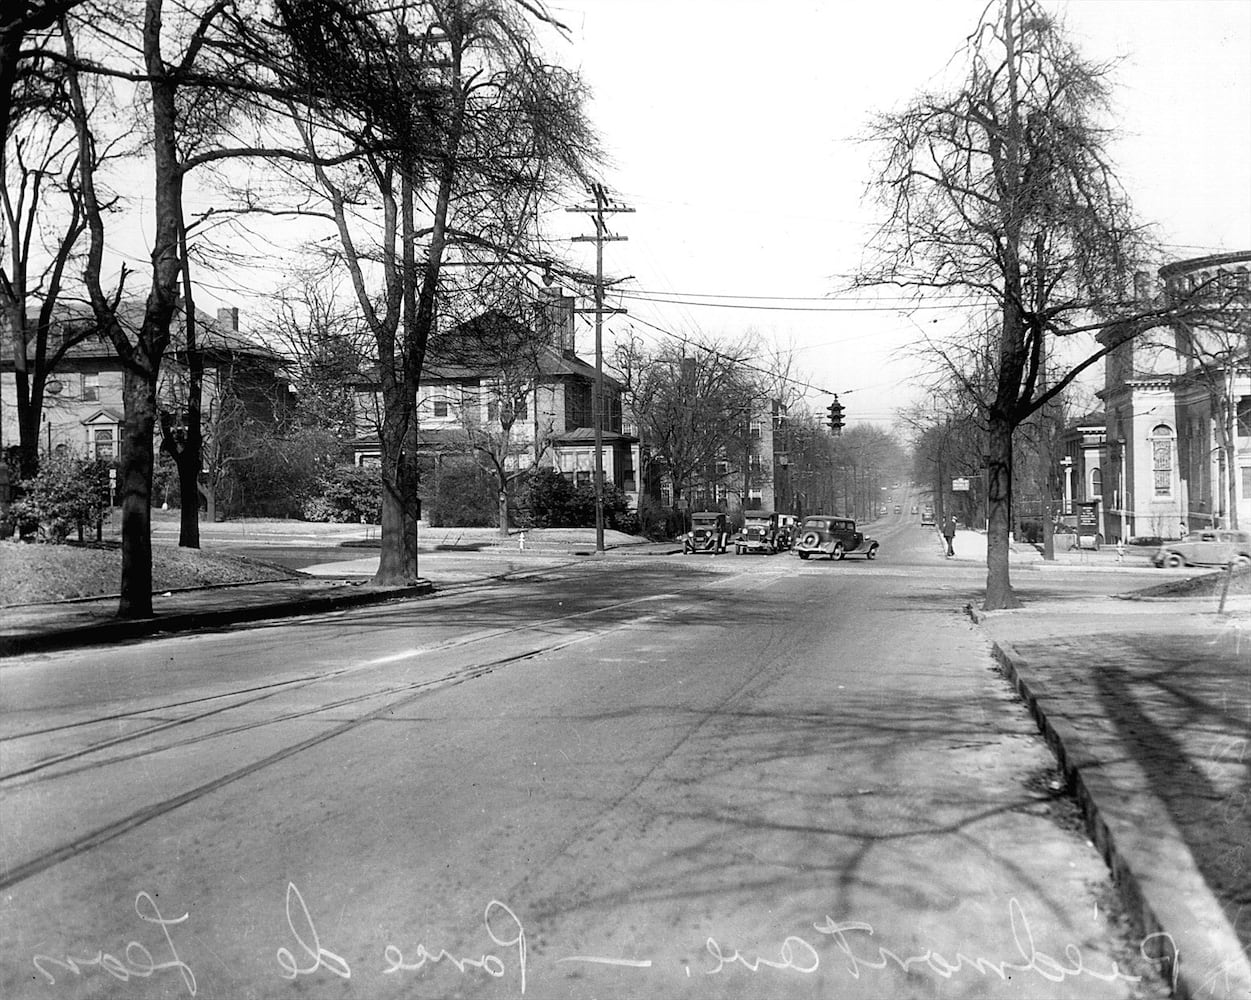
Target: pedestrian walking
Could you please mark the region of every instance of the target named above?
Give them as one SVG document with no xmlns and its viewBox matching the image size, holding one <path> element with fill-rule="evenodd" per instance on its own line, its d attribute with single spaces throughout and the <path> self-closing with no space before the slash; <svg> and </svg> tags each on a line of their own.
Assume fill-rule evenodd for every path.
<svg viewBox="0 0 1251 1000">
<path fill-rule="evenodd" d="M 953 542 L 956 532 L 956 523 L 953 515 L 949 515 L 945 521 L 942 531 L 944 537 L 947 545 L 946 557 L 951 557 L 955 555 L 954 551 Z"/>
</svg>

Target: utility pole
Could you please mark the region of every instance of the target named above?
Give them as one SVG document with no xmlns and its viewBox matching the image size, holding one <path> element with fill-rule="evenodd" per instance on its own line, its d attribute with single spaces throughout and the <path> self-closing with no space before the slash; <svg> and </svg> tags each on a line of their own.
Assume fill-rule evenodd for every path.
<svg viewBox="0 0 1251 1000">
<path fill-rule="evenodd" d="M 603 398 L 602 324 L 604 314 L 626 313 L 625 309 L 617 308 L 606 309 L 604 305 L 603 244 L 609 241 L 625 241 L 627 237 L 608 234 L 604 218 L 605 214 L 634 212 L 634 208 L 610 204 L 603 184 L 595 183 L 588 187 L 596 203 L 592 206 L 575 206 L 565 209 L 570 212 L 583 212 L 591 214 L 596 230 L 595 235 L 573 237 L 574 242 L 596 242 L 595 306 L 593 310 L 577 310 L 577 312 L 595 312 L 595 375 L 592 398 L 594 441 L 594 482 L 596 541 L 596 551 L 604 552 L 603 480 L 603 458 L 602 454 L 603 422 L 602 406 Z"/>
</svg>

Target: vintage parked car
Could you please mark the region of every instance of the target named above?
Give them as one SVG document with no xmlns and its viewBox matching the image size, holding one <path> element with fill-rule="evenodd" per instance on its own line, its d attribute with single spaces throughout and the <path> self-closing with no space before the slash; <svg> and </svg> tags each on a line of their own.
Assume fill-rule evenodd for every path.
<svg viewBox="0 0 1251 1000">
<path fill-rule="evenodd" d="M 778 515 L 772 512 L 750 511 L 744 514 L 744 525 L 734 540 L 736 554 L 747 552 L 760 552 L 772 555 L 778 551 Z"/>
<path fill-rule="evenodd" d="M 1225 565 L 1232 562 L 1240 566 L 1251 564 L 1251 532 L 1228 530 L 1210 529 L 1191 533 L 1183 539 L 1164 543 L 1152 558 L 1156 567 L 1178 567 L 1184 565 Z"/>
<path fill-rule="evenodd" d="M 719 512 L 696 512 L 691 515 L 692 529 L 683 536 L 683 553 L 709 552 L 716 553 L 726 553 L 730 538 L 730 534 L 726 514 Z"/>
<path fill-rule="evenodd" d="M 779 550 L 789 549 L 793 547 L 799 521 L 795 515 L 787 514 L 777 514 L 778 524 L 777 546 Z"/>
<path fill-rule="evenodd" d="M 806 517 L 799 531 L 795 549 L 802 560 L 814 555 L 826 555 L 832 560 L 842 560 L 847 554 L 863 555 L 868 561 L 876 558 L 879 543 L 857 531 L 855 520 L 822 515 Z"/>
</svg>

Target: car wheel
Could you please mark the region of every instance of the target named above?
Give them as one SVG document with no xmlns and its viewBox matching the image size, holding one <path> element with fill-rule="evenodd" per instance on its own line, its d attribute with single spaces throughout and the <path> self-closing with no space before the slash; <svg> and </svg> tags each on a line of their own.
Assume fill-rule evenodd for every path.
<svg viewBox="0 0 1251 1000">
<path fill-rule="evenodd" d="M 800 543 L 807 547 L 814 547 L 819 543 L 820 539 L 819 535 L 815 532 L 808 532 L 804 534 L 800 540 Z"/>
<path fill-rule="evenodd" d="M 806 560 L 810 557 L 808 552 L 799 552 L 798 555 L 801 560 Z"/>
<path fill-rule="evenodd" d="M 845 557 L 845 551 L 841 543 L 836 543 L 830 555 L 831 562 L 841 560 Z"/>
<path fill-rule="evenodd" d="M 1236 567 L 1241 568 L 1251 565 L 1251 556 L 1244 553 L 1238 555 L 1234 561 Z"/>
<path fill-rule="evenodd" d="M 1180 555 L 1176 553 L 1171 553 L 1164 559 L 1164 565 L 1169 568 L 1176 568 L 1181 567 L 1184 563 L 1184 561 Z"/>
<path fill-rule="evenodd" d="M 871 560 L 875 559 L 877 554 L 877 546 L 872 546 L 866 553 L 866 559 Z"/>
</svg>

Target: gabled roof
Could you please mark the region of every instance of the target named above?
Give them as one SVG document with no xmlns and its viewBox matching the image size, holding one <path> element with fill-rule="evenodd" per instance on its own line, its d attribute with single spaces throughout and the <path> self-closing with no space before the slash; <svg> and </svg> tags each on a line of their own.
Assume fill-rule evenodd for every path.
<svg viewBox="0 0 1251 1000">
<path fill-rule="evenodd" d="M 527 344 L 532 352 L 524 363 L 533 364 L 537 377 L 550 380 L 565 377 L 592 380 L 597 376 L 594 366 L 574 354 L 562 351 L 552 344 L 533 344 L 536 336 L 532 328 L 497 310 L 488 310 L 483 313 L 451 328 L 431 340 L 420 380 L 423 385 L 435 382 L 474 382 L 493 379 L 501 369 L 500 350 L 492 351 L 492 345 L 514 349 L 519 355 Z M 376 384 L 379 380 L 377 363 L 360 372 L 359 381 L 363 384 Z M 603 384 L 620 391 L 624 383 L 605 372 Z"/>
<path fill-rule="evenodd" d="M 249 336 L 229 327 L 202 309 L 196 308 L 196 337 L 199 350 L 206 355 L 219 354 L 246 355 L 278 366 L 287 361 L 282 355 Z M 68 348 L 62 360 L 72 369 L 74 362 L 86 359 L 118 359 L 110 340 L 102 333 L 92 332 L 84 339 Z M 89 308 L 81 303 L 57 311 L 52 320 L 54 328 L 81 331 L 95 331 L 95 318 Z M 137 331 L 143 323 L 145 304 L 137 300 L 128 300 L 119 306 L 118 317 L 126 331 Z M 184 350 L 185 340 L 184 309 L 181 299 L 171 322 L 169 354 L 178 354 Z M 12 351 L 6 343 L 0 342 L 0 357 L 9 365 L 13 364 Z"/>
<path fill-rule="evenodd" d="M 81 420 L 80 423 L 87 425 L 98 422 L 121 423 L 124 418 L 124 414 L 119 410 L 109 407 L 105 407 L 97 410 L 89 416 Z M 104 421 L 99 420 L 103 417 Z"/>
<path fill-rule="evenodd" d="M 550 439 L 553 443 L 562 445 L 581 444 L 594 444 L 594 428 L 581 427 L 563 433 L 552 435 Z M 601 433 L 601 440 L 606 443 L 620 442 L 635 443 L 639 438 L 626 434 L 605 429 Z"/>
</svg>

